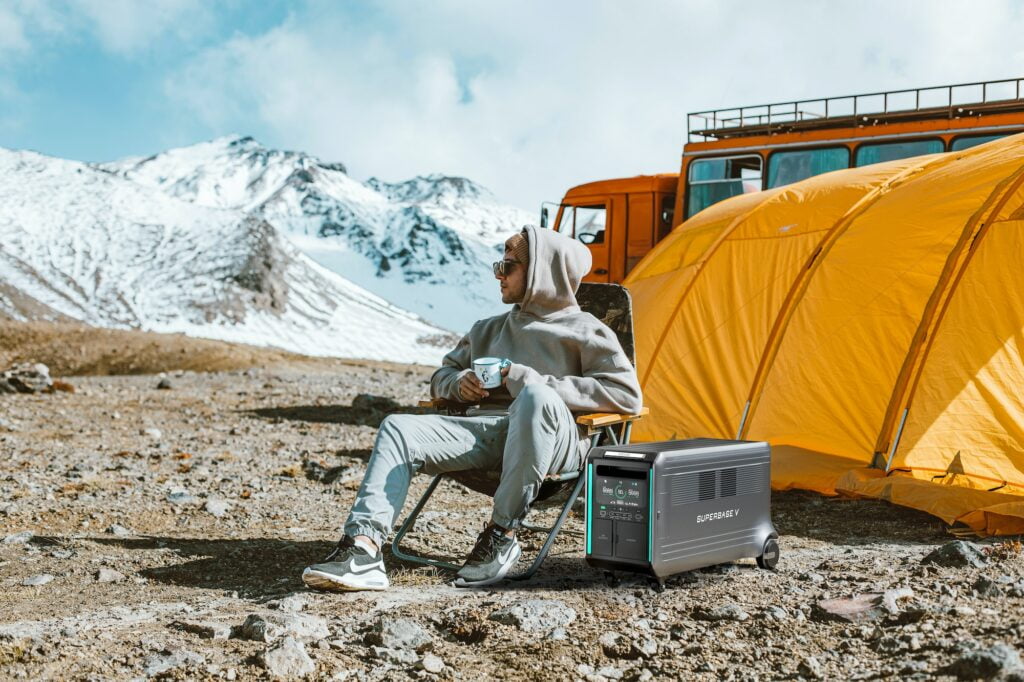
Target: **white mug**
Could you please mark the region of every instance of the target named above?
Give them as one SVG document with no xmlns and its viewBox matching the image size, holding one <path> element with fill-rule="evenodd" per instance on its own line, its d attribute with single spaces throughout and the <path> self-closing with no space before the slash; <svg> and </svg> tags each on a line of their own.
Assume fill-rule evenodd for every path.
<svg viewBox="0 0 1024 682">
<path fill-rule="evenodd" d="M 494 357 L 484 357 L 473 360 L 473 370 L 475 374 L 484 388 L 496 388 L 500 386 L 502 382 L 501 369 L 510 366 L 511 362 L 507 359 L 503 359 Z"/>
</svg>

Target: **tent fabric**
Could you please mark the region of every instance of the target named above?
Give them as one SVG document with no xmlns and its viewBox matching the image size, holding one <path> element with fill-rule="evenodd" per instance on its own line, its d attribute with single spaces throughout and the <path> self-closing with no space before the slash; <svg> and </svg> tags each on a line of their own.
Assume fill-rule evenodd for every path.
<svg viewBox="0 0 1024 682">
<path fill-rule="evenodd" d="M 638 367 L 650 418 L 636 424 L 634 438 L 644 440 L 708 437 L 766 440 L 774 445 L 773 487 L 887 498 L 993 535 L 1024 527 L 1024 301 L 1019 264 L 1024 261 L 1024 134 L 957 152 L 919 157 L 819 175 L 786 187 L 741 196 L 716 204 L 683 223 L 645 257 L 624 282 L 633 295 Z M 886 464 L 892 454 L 890 470 L 864 468 Z"/>
</svg>

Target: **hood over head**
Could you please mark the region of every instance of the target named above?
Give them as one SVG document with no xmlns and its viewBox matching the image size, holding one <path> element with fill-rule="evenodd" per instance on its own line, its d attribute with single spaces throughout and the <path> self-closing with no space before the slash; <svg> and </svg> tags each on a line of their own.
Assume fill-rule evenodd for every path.
<svg viewBox="0 0 1024 682">
<path fill-rule="evenodd" d="M 592 265 L 590 250 L 582 243 L 561 233 L 527 224 L 522 231 L 527 238 L 529 246 L 529 260 L 525 295 L 518 309 L 541 318 L 558 313 L 578 310 L 575 294 L 583 277 L 589 272 Z"/>
</svg>

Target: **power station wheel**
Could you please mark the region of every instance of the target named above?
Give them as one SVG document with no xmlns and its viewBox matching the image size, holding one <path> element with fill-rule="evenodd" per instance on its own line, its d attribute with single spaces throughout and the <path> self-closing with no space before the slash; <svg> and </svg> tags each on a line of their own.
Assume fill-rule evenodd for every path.
<svg viewBox="0 0 1024 682">
<path fill-rule="evenodd" d="M 776 539 L 769 537 L 765 542 L 762 550 L 762 554 L 756 558 L 757 564 L 760 568 L 768 570 L 774 570 L 777 564 L 779 557 L 779 548 Z"/>
</svg>

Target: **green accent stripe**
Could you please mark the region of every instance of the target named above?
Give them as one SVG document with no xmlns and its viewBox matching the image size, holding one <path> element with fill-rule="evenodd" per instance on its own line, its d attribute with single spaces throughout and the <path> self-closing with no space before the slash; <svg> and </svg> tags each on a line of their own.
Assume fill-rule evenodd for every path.
<svg viewBox="0 0 1024 682">
<path fill-rule="evenodd" d="M 653 494 L 653 478 L 654 470 L 653 466 L 648 470 L 649 484 L 648 511 L 649 540 L 648 551 L 648 562 L 653 563 L 653 516 L 656 511 L 656 506 Z"/>
<path fill-rule="evenodd" d="M 593 464 L 591 461 L 587 466 L 588 471 L 587 475 L 586 498 L 586 551 L 587 555 L 591 555 L 592 519 L 592 512 L 591 508 L 592 502 L 593 476 Z"/>
</svg>

